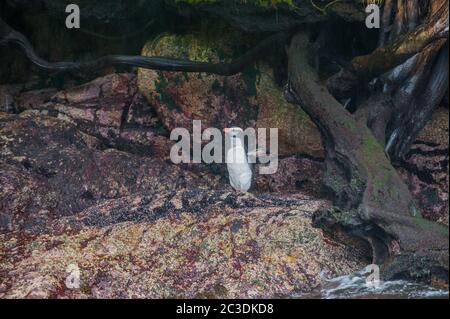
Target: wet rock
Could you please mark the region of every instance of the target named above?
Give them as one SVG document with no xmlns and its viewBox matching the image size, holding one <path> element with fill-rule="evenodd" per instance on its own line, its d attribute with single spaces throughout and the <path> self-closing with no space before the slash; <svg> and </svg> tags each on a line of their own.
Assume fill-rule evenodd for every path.
<svg viewBox="0 0 450 319">
<path fill-rule="evenodd" d="M 21 91 L 22 89 L 22 85 L 0 85 L 0 112 L 9 113 L 13 113 L 17 111 L 16 98 Z"/>
<path fill-rule="evenodd" d="M 3 295 L 8 298 L 39 296 L 86 298 L 246 298 L 291 296 L 308 292 L 321 285 L 321 274 L 331 276 L 350 273 L 364 267 L 362 256 L 356 251 L 326 239 L 319 230 L 312 228 L 310 218 L 313 211 L 326 203 L 304 196 L 282 196 L 239 194 L 233 192 L 196 189 L 181 189 L 177 191 L 163 191 L 153 194 L 139 193 L 116 200 L 103 201 L 85 210 L 76 216 L 63 219 L 53 224 L 54 232 L 28 238 L 16 233 L 0 235 L 0 250 L 7 258 L 0 266 L 3 283 L 7 288 Z M 80 289 L 68 289 L 64 283 L 68 275 L 66 271 L 70 263 L 80 268 Z M 16 254 L 12 253 L 17 247 L 21 248 Z"/>
<path fill-rule="evenodd" d="M 204 298 L 269 297 L 290 296 L 309 292 L 320 286 L 322 275 L 330 277 L 350 273 L 365 266 L 365 253 L 332 241 L 311 225 L 311 214 L 320 207 L 327 207 L 329 203 L 298 192 L 295 196 L 281 192 L 277 196 L 263 191 L 253 194 L 243 194 L 232 191 L 224 175 L 214 174 L 203 166 L 174 165 L 157 156 L 143 156 L 110 148 L 100 139 L 82 130 L 85 117 L 80 118 L 76 112 L 71 112 L 72 120 L 56 115 L 50 117 L 48 105 L 36 110 L 29 110 L 18 115 L 0 113 L 0 285 L 2 298 Z M 109 94 L 99 96 L 95 86 L 88 86 L 58 94 L 48 104 L 94 109 L 108 99 Z M 121 129 L 121 133 L 137 134 L 133 127 L 146 121 L 138 107 L 133 115 L 127 114 L 131 131 Z M 69 266 L 80 269 L 80 287 L 71 288 L 66 285 Z M 285 181 L 280 175 L 273 178 L 269 189 L 293 184 L 292 180 Z M 281 163 L 282 169 L 293 169 L 301 159 Z M 120 85 L 115 92 L 121 92 Z"/>
<path fill-rule="evenodd" d="M 214 188 L 217 178 L 213 177 L 206 179 L 170 164 L 157 157 L 153 158 L 131 154 L 106 147 L 100 140 L 77 129 L 74 124 L 50 116 L 37 115 L 32 112 L 26 112 L 19 115 L 1 114 L 0 119 L 0 226 L 2 230 L 28 229 L 38 231 L 46 231 L 49 221 L 65 215 L 75 214 L 104 198 L 119 198 L 140 190 L 151 192 L 174 188 L 189 182 L 194 187 L 202 185 Z"/>
<path fill-rule="evenodd" d="M 439 108 L 433 115 L 431 120 L 423 130 L 407 155 L 405 160 L 401 164 L 400 171 L 406 180 L 412 193 L 418 202 L 426 218 L 443 224 L 448 226 L 449 222 L 449 142 L 448 138 L 449 126 L 449 111 L 445 108 Z"/>
<path fill-rule="evenodd" d="M 51 98 L 57 93 L 57 89 L 53 88 L 48 88 L 46 89 L 34 90 L 30 91 L 26 91 L 22 93 L 17 97 L 16 101 L 17 105 L 17 109 L 19 112 L 24 110 L 31 109 L 38 109 L 44 104 L 50 101 Z"/>
<path fill-rule="evenodd" d="M 289 192 L 293 193 L 298 192 L 307 193 L 316 197 L 320 197 L 322 189 L 322 185 L 323 173 L 325 168 L 323 162 L 318 160 L 299 156 L 295 157 L 283 158 L 279 160 L 278 170 L 275 174 L 267 175 L 259 175 L 256 179 L 256 187 L 258 191 L 269 192 L 287 193 Z"/>
<path fill-rule="evenodd" d="M 49 102 L 53 95 L 54 95 L 58 92 L 55 88 L 33 89 L 34 83 L 30 82 L 25 84 L 0 85 L 0 112 L 11 113 L 19 113 L 28 109 L 39 109 L 44 103 Z"/>
<path fill-rule="evenodd" d="M 223 128 L 232 126 L 266 128 L 279 128 L 279 153 L 283 156 L 305 154 L 315 157 L 323 157 L 323 150 L 319 132 L 308 116 L 300 109 L 287 103 L 283 95 L 283 91 L 275 79 L 271 68 L 261 62 L 261 65 L 251 65 L 240 74 L 231 77 L 203 74 L 190 74 L 139 69 L 138 76 L 138 86 L 140 91 L 154 107 L 168 131 L 178 127 L 192 129 L 192 120 L 201 120 L 204 128 L 208 127 Z M 151 56 L 165 56 L 210 62 L 228 61 L 244 53 L 248 48 L 241 44 L 255 41 L 238 41 L 244 36 L 229 31 L 217 36 L 208 34 L 166 35 L 147 43 L 142 51 L 142 55 Z"/>
<path fill-rule="evenodd" d="M 57 92 L 53 89 L 48 89 L 22 92 L 16 99 L 20 110 L 33 110 L 40 114 L 52 116 L 75 124 L 80 131 L 95 137 L 102 141 L 105 145 L 130 152 L 155 156 L 167 157 L 170 151 L 171 142 L 159 134 L 165 133 L 152 108 L 136 90 L 136 80 L 134 74 L 113 74 L 102 77 L 85 84 Z"/>
</svg>

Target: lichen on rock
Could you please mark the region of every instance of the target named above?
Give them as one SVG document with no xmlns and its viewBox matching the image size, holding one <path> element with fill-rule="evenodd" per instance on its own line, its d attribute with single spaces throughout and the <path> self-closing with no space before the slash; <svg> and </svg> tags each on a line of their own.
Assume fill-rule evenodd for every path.
<svg viewBox="0 0 450 319">
<path fill-rule="evenodd" d="M 290 297 L 310 292 L 320 287 L 322 276 L 329 278 L 364 268 L 362 253 L 323 237 L 321 232 L 311 226 L 310 216 L 314 210 L 326 203 L 303 196 L 289 197 L 243 195 L 226 191 L 180 189 L 175 192 L 161 192 L 157 194 L 136 194 L 116 200 L 106 200 L 78 214 L 55 222 L 52 227 L 53 233 L 30 237 L 14 233 L 0 235 L 0 251 L 8 257 L 0 265 L 3 290 L 0 296 L 8 298 L 34 297 L 109 298 L 251 298 Z M 69 289 L 65 286 L 66 270 L 69 264 L 76 264 L 80 269 L 81 288 Z"/>
</svg>

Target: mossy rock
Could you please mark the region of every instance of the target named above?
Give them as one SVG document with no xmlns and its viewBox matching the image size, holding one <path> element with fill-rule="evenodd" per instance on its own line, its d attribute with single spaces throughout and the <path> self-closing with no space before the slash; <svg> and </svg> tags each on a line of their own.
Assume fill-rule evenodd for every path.
<svg viewBox="0 0 450 319">
<path fill-rule="evenodd" d="M 258 104 L 254 94 L 254 83 L 241 74 L 228 77 L 199 73 L 165 72 L 140 69 L 138 73 L 138 87 L 141 92 L 155 108 L 160 118 L 169 130 L 178 127 L 192 128 L 192 120 L 201 120 L 203 128 L 210 127 L 223 128 L 231 126 L 248 127 L 253 126 L 258 113 Z M 234 37 L 230 34 L 218 38 L 205 34 L 192 34 L 180 35 L 166 34 L 154 40 L 147 42 L 142 51 L 143 56 L 165 56 L 207 62 L 229 61 L 240 54 L 240 47 L 233 41 Z M 243 74 L 255 74 L 255 70 L 250 66 Z"/>
<path fill-rule="evenodd" d="M 299 108 L 285 101 L 282 88 L 274 81 L 273 70 L 263 62 L 250 66 L 241 73 L 230 77 L 199 73 L 165 72 L 142 69 L 138 70 L 138 86 L 140 91 L 155 108 L 164 125 L 170 130 L 177 127 L 192 128 L 192 120 L 202 120 L 203 128 L 210 127 L 223 128 L 228 126 L 279 128 L 279 148 L 280 155 L 306 154 L 320 158 L 323 153 L 319 132 L 308 116 Z M 207 62 L 227 62 L 240 55 L 252 45 L 252 40 L 230 31 L 219 34 L 209 31 L 196 34 L 192 33 L 183 35 L 165 34 L 152 41 L 147 42 L 142 51 L 143 56 L 165 56 Z"/>
<path fill-rule="evenodd" d="M 259 69 L 259 75 L 256 86 L 257 98 L 260 108 L 257 121 L 257 127 L 266 128 L 279 128 L 279 154 L 282 156 L 287 156 L 295 154 L 306 154 L 311 156 L 320 158 L 324 156 L 320 133 L 315 125 L 306 113 L 297 106 L 288 103 L 284 97 L 283 91 L 276 83 L 274 79 L 272 70 L 268 67 L 263 65 Z"/>
</svg>

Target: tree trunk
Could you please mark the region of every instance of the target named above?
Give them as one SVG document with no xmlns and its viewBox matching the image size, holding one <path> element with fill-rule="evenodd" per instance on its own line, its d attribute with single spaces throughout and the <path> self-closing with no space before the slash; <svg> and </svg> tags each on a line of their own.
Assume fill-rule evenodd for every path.
<svg viewBox="0 0 450 319">
<path fill-rule="evenodd" d="M 289 82 L 287 90 L 287 98 L 308 113 L 321 132 L 326 150 L 326 177 L 324 183 L 333 196 L 335 209 L 317 212 L 314 218 L 314 224 L 330 232 L 342 230 L 353 236 L 364 239 L 371 245 L 373 253 L 373 262 L 382 266 L 384 277 L 389 278 L 398 276 L 430 279 L 430 274 L 448 280 L 448 229 L 423 219 L 411 196 L 410 192 L 384 153 L 383 147 L 365 124 L 360 122 L 337 101 L 319 81 L 317 74 L 308 62 L 310 46 L 308 34 L 299 32 L 292 40 L 289 50 Z"/>
<path fill-rule="evenodd" d="M 407 153 L 418 134 L 430 118 L 432 113 L 443 100 L 448 89 L 448 34 L 449 6 L 446 0 L 421 1 L 411 0 L 397 0 L 395 6 L 391 0 L 385 2 L 378 48 L 368 55 L 355 57 L 343 70 L 328 80 L 327 87 L 332 94 L 340 100 L 351 98 L 355 88 L 362 90 L 371 79 L 379 79 L 383 84 L 383 93 L 393 99 L 393 107 L 391 114 L 382 125 L 387 127 L 385 134 L 386 138 L 381 144 L 386 144 L 385 150 L 393 160 L 402 159 Z M 390 18 L 395 15 L 391 25 Z"/>
</svg>

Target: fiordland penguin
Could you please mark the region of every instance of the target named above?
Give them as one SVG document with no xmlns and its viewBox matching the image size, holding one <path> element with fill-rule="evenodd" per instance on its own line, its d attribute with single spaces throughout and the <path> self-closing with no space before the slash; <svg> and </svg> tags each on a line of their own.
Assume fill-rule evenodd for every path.
<svg viewBox="0 0 450 319">
<path fill-rule="evenodd" d="M 244 144 L 243 129 L 236 127 L 225 128 L 224 131 L 230 141 L 225 151 L 226 160 L 230 183 L 235 190 L 243 192 L 248 192 L 252 183 L 252 170 L 250 165 L 248 162 L 248 156 Z"/>
</svg>

